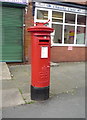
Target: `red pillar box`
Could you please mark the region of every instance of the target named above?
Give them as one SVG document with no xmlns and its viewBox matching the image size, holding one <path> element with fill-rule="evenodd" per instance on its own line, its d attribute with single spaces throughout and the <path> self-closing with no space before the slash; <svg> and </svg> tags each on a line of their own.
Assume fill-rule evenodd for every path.
<svg viewBox="0 0 87 120">
<path fill-rule="evenodd" d="M 50 28 L 43 25 L 47 23 L 42 24 L 44 23 L 37 23 L 36 22 L 37 26 L 35 26 L 28 28 L 28 32 L 31 32 L 32 48 L 32 52 L 31 67 L 31 99 L 34 100 L 45 100 L 49 98 L 49 94 L 50 78 L 50 42 L 51 44 L 50 37 L 50 33 L 53 32 L 53 28 Z"/>
</svg>

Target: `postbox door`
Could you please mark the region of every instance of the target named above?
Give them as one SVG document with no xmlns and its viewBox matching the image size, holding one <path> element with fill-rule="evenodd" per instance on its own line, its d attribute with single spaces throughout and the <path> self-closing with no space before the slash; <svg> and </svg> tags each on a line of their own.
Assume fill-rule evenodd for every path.
<svg viewBox="0 0 87 120">
<path fill-rule="evenodd" d="M 42 83 L 41 87 L 42 85 L 43 87 L 46 86 L 44 87 L 49 86 L 49 81 L 50 83 L 49 79 L 50 81 L 50 47 L 46 45 L 43 46 L 41 46 L 41 52 L 40 56 L 41 62 L 41 66 L 39 74 L 39 79 Z"/>
<path fill-rule="evenodd" d="M 39 65 L 38 71 L 39 69 L 38 74 L 39 79 L 38 77 L 38 82 L 36 83 L 38 87 L 44 87 L 49 86 L 50 80 L 50 37 L 48 36 L 49 37 L 45 37 L 39 38 L 38 43 L 39 41 L 39 47 L 38 45 L 40 53 L 39 56 L 39 62 L 38 65 L 39 63 L 38 67 Z"/>
<path fill-rule="evenodd" d="M 33 54 L 32 61 L 32 86 L 37 87 L 44 87 L 49 86 L 50 80 L 50 36 L 47 40 L 46 38 L 45 40 L 40 38 L 39 40 L 39 37 L 35 37 L 32 44 L 33 45 L 32 48 L 32 56 Z"/>
</svg>

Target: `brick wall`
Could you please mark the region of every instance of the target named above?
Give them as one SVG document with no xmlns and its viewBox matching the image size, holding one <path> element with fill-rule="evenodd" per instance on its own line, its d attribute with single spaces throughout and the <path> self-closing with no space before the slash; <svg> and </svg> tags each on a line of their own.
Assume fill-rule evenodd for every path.
<svg viewBox="0 0 87 120">
<path fill-rule="evenodd" d="M 87 0 L 63 0 L 66 2 L 72 2 L 82 4 L 87 4 Z"/>
<path fill-rule="evenodd" d="M 27 8 L 27 11 L 25 11 L 25 23 L 26 27 L 25 25 L 24 36 L 24 60 L 25 62 L 29 62 L 30 64 L 31 60 L 31 41 L 30 34 L 31 33 L 27 32 L 27 28 L 29 28 L 29 27 L 34 25 L 33 22 L 34 22 L 34 18 L 32 14 L 32 2 L 30 2 Z"/>
<path fill-rule="evenodd" d="M 60 46 L 58 46 L 54 47 L 54 45 L 51 49 L 51 61 L 56 62 L 74 62 L 87 61 L 87 54 L 86 50 L 87 52 L 87 47 L 72 47 L 72 50 L 68 50 L 68 46 L 62 46 L 64 47 Z"/>
<path fill-rule="evenodd" d="M 87 58 L 86 54 L 87 48 L 83 47 L 73 47 L 73 50 L 68 50 L 68 47 L 62 46 L 61 47 L 59 46 L 53 47 L 55 46 L 51 47 L 51 61 L 56 62 L 68 62 L 72 61 L 70 62 L 75 61 L 75 62 L 78 61 L 83 61 L 87 60 Z M 30 34 L 31 33 L 27 32 L 27 28 L 31 26 L 33 26 L 33 21 L 34 19 L 32 13 L 33 12 L 32 9 L 32 3 L 29 3 L 27 10 L 27 12 L 25 12 L 25 23 L 26 25 L 24 29 L 25 30 L 24 33 L 24 61 L 28 63 L 31 63 L 31 41 Z"/>
</svg>

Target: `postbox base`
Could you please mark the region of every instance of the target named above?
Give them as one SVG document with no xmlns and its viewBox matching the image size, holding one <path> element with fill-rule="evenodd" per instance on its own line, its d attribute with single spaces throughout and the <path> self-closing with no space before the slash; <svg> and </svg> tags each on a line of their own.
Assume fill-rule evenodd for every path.
<svg viewBox="0 0 87 120">
<path fill-rule="evenodd" d="M 36 87 L 33 87 L 31 84 L 31 100 L 47 100 L 49 97 L 49 86 L 40 88 Z"/>
</svg>

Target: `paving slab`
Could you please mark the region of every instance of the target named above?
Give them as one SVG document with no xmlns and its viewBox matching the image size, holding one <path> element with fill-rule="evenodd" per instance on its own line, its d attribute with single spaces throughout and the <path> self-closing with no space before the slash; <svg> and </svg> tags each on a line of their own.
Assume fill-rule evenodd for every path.
<svg viewBox="0 0 87 120">
<path fill-rule="evenodd" d="M 6 63 L 4 62 L 0 62 L 0 66 L 2 66 L 2 71 L 0 73 L 0 80 L 9 79 L 7 80 L 11 79 L 11 75 L 8 67 Z"/>
<path fill-rule="evenodd" d="M 12 89 L 6 90 L 2 90 L 2 107 L 6 107 L 11 106 L 9 107 L 19 105 L 21 104 L 24 104 L 25 103 L 18 89 L 16 88 Z"/>
</svg>

